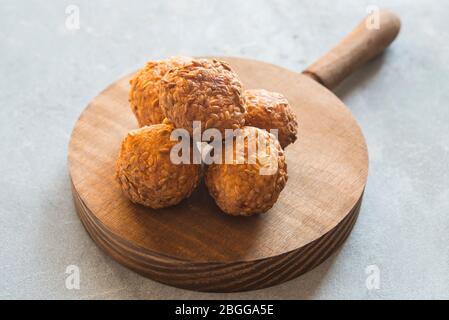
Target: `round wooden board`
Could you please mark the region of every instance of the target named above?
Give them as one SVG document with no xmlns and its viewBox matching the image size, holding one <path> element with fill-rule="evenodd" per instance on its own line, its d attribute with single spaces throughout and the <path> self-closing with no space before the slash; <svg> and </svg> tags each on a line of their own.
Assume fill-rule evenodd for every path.
<svg viewBox="0 0 449 320">
<path fill-rule="evenodd" d="M 227 292 L 259 289 L 289 280 L 311 269 L 323 261 L 345 240 L 357 218 L 367 177 L 368 165 L 367 149 L 361 130 L 343 103 L 331 92 L 306 76 L 269 64 L 252 60 L 222 57 L 239 75 L 246 88 L 262 88 L 283 93 L 290 102 L 298 117 L 300 125 L 299 140 L 286 148 L 289 180 L 276 205 L 265 214 L 249 217 L 235 217 L 224 215 L 216 205 L 203 184 L 187 199 L 176 206 L 159 210 L 154 210 L 133 204 L 123 196 L 114 178 L 114 165 L 121 141 L 128 131 L 138 127 L 128 103 L 129 76 L 114 83 L 93 100 L 81 115 L 73 131 L 69 147 L 69 167 L 77 212 L 87 230 L 96 243 L 120 263 L 150 278 L 173 286 L 202 291 Z"/>
</svg>

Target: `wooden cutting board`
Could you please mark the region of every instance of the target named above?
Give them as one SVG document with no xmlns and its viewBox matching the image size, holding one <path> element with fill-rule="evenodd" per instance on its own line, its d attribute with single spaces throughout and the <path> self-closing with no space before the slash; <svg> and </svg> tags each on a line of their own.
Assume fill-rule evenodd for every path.
<svg viewBox="0 0 449 320">
<path fill-rule="evenodd" d="M 381 52 L 395 37 L 399 30 L 399 21 L 392 13 L 380 12 L 381 29 L 368 31 L 363 23 L 335 48 L 302 74 L 263 62 L 240 58 L 218 57 L 230 64 L 239 75 L 246 88 L 262 88 L 284 94 L 290 102 L 299 119 L 300 128 L 297 142 L 285 148 L 289 179 L 275 206 L 265 214 L 249 217 L 232 217 L 221 212 L 202 183 L 190 198 L 173 207 L 155 210 L 131 203 L 122 193 L 114 178 L 116 159 L 121 141 L 128 132 L 138 126 L 128 104 L 129 76 L 114 82 L 93 100 L 82 113 L 73 130 L 68 155 L 73 194 L 78 214 L 90 235 L 101 248 L 122 264 L 154 280 L 178 287 L 203 291 L 227 292 L 257 289 L 277 284 L 293 278 L 317 266 L 338 248 L 350 233 L 359 212 L 368 171 L 368 157 L 366 144 L 359 126 L 343 103 L 324 86 L 333 87 L 356 67 Z"/>
</svg>

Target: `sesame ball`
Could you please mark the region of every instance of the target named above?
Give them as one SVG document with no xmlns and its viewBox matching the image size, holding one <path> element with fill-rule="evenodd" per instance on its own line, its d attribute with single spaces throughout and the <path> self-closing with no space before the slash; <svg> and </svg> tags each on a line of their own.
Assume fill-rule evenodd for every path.
<svg viewBox="0 0 449 320">
<path fill-rule="evenodd" d="M 148 126 L 129 132 L 122 143 L 116 164 L 116 178 L 124 194 L 133 202 L 156 209 L 171 206 L 190 196 L 193 191 L 199 183 L 201 166 L 197 164 L 177 164 L 173 163 L 170 157 L 171 148 L 179 142 L 170 140 L 171 133 L 175 128 L 165 121 L 163 124 L 159 124 Z"/>
<path fill-rule="evenodd" d="M 167 118 L 178 128 L 183 128 L 193 134 L 193 121 L 201 121 L 202 131 L 209 128 L 217 128 L 224 137 L 226 129 L 234 129 L 241 128 L 244 124 L 244 118 L 245 110 L 242 85 L 236 73 L 224 62 L 216 60 L 198 59 L 186 64 L 178 68 L 170 70 L 161 80 L 159 100 L 162 109 Z"/>
<path fill-rule="evenodd" d="M 251 90 L 245 90 L 244 95 L 245 103 L 247 112 L 245 116 L 245 125 L 252 126 L 267 130 L 274 129 L 278 129 L 278 138 L 280 143 L 283 148 L 296 141 L 297 137 L 298 124 L 296 116 L 293 111 L 287 100 L 282 94 L 261 89 L 255 89 Z"/>
<path fill-rule="evenodd" d="M 223 148 L 223 160 L 221 164 L 215 163 L 208 165 L 205 172 L 205 181 L 210 193 L 222 211 L 230 215 L 247 216 L 268 211 L 276 202 L 288 179 L 284 153 L 277 139 L 265 130 L 247 126 L 240 131 L 231 143 L 226 144 Z M 226 161 L 227 154 L 233 154 L 231 161 Z M 239 141 L 243 141 L 243 147 L 238 147 Z M 250 142 L 256 147 L 250 147 Z"/>
</svg>

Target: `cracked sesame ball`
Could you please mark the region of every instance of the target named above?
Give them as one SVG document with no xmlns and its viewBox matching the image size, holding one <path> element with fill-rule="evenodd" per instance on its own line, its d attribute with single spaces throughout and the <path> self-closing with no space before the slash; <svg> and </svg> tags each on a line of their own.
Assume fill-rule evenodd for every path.
<svg viewBox="0 0 449 320">
<path fill-rule="evenodd" d="M 216 60 L 198 59 L 186 64 L 178 68 L 169 70 L 161 81 L 159 100 L 161 107 L 166 116 L 178 128 L 183 128 L 193 134 L 193 121 L 201 121 L 201 129 L 217 128 L 224 137 L 225 129 L 236 129 L 243 126 L 245 109 L 243 95 L 242 85 L 236 73 L 232 71 L 229 65 L 224 62 Z"/>
<path fill-rule="evenodd" d="M 162 121 L 165 117 L 159 105 L 159 94 L 160 80 L 167 72 L 169 70 L 192 60 L 188 57 L 171 57 L 173 58 L 157 61 L 149 61 L 144 68 L 137 72 L 135 76 L 130 81 L 131 87 L 129 93 L 129 100 L 131 108 L 137 119 L 139 127 L 149 125 L 162 123 Z"/>
<path fill-rule="evenodd" d="M 170 140 L 170 135 L 174 127 L 164 121 L 164 123 L 144 127 L 130 132 L 122 142 L 121 147 L 116 164 L 116 178 L 120 185 L 123 192 L 132 202 L 140 204 L 156 209 L 175 205 L 185 198 L 189 197 L 198 184 L 200 175 L 200 165 L 196 164 L 173 164 L 170 158 L 170 152 L 172 147 L 179 142 Z"/>
<path fill-rule="evenodd" d="M 245 124 L 267 130 L 274 129 L 278 129 L 278 138 L 280 143 L 283 148 L 296 141 L 298 126 L 296 115 L 294 113 L 287 100 L 282 94 L 261 89 L 254 89 L 250 90 L 245 90 L 244 95 L 245 103 L 247 112 L 245 116 Z"/>
<path fill-rule="evenodd" d="M 277 139 L 266 131 L 253 127 L 246 126 L 237 134 L 232 143 L 224 144 L 223 149 L 223 160 L 221 164 L 215 163 L 208 165 L 205 172 L 205 181 L 209 191 L 219 207 L 227 214 L 239 216 L 247 216 L 268 211 L 276 202 L 288 179 L 284 153 Z M 229 154 L 233 154 L 232 161 L 224 161 Z"/>
</svg>

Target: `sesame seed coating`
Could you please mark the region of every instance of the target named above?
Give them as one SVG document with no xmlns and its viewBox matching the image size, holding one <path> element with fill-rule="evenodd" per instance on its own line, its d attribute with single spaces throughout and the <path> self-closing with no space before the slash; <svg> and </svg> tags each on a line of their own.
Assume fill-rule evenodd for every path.
<svg viewBox="0 0 449 320">
<path fill-rule="evenodd" d="M 247 112 L 245 116 L 245 121 L 246 125 L 261 128 L 267 130 L 274 129 L 278 129 L 278 139 L 283 149 L 290 144 L 295 142 L 297 138 L 298 125 L 297 118 L 287 100 L 282 94 L 261 89 L 253 89 L 251 90 L 245 90 L 244 95 L 245 103 Z"/>
<path fill-rule="evenodd" d="M 160 80 L 170 69 L 175 68 L 192 60 L 188 57 L 173 57 L 168 59 L 157 61 L 149 61 L 144 68 L 138 71 L 130 81 L 129 101 L 133 112 L 138 122 L 139 127 L 147 125 L 160 124 L 165 117 L 159 105 L 159 94 Z"/>
<path fill-rule="evenodd" d="M 116 179 L 119 183 L 123 192 L 132 202 L 141 204 L 156 209 L 175 205 L 185 198 L 189 197 L 198 184 L 200 176 L 201 166 L 196 164 L 174 164 L 170 159 L 170 149 L 179 142 L 169 140 L 174 127 L 166 123 L 147 126 L 129 132 L 122 142 L 116 165 Z"/>
<path fill-rule="evenodd" d="M 268 211 L 276 202 L 288 179 L 287 168 L 285 161 L 284 153 L 277 139 L 266 131 L 253 127 L 244 127 L 241 131 L 241 135 L 248 135 L 252 134 L 255 139 L 255 146 L 263 152 L 258 152 L 248 146 L 251 138 L 244 139 L 244 148 L 240 149 L 236 148 L 236 143 L 237 139 L 235 138 L 233 144 L 228 144 L 223 147 L 225 158 L 226 152 L 232 152 L 234 161 L 232 163 L 212 164 L 207 167 L 205 173 L 205 181 L 211 195 L 215 200 L 218 206 L 226 213 L 232 215 L 249 216 L 258 213 L 262 213 Z M 245 163 L 237 163 L 237 159 L 244 157 Z M 269 169 L 270 174 L 262 174 L 262 169 Z M 249 159 L 256 160 L 251 163 Z"/>
<path fill-rule="evenodd" d="M 224 62 L 216 60 L 198 59 L 177 68 L 172 69 L 162 78 L 161 82 L 159 99 L 161 107 L 166 116 L 178 128 L 183 128 L 193 134 L 193 121 L 201 121 L 202 129 L 215 128 L 219 129 L 224 136 L 226 129 L 234 129 L 243 127 L 245 110 L 242 85 L 236 73 L 232 71 L 229 65 Z"/>
</svg>

